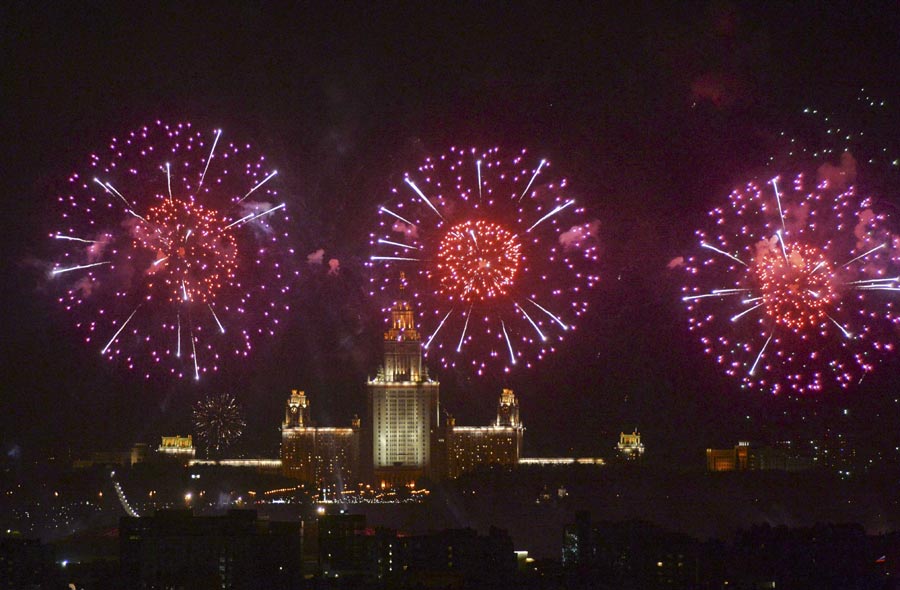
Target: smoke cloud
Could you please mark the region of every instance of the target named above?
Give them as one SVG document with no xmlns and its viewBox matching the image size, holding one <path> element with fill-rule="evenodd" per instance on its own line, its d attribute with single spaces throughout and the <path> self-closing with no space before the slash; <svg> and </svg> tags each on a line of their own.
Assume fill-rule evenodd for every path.
<svg viewBox="0 0 900 590">
<path fill-rule="evenodd" d="M 578 248 L 589 239 L 596 239 L 600 223 L 599 220 L 594 220 L 586 224 L 573 226 L 567 231 L 559 235 L 559 243 L 567 250 Z"/>
<path fill-rule="evenodd" d="M 857 240 L 856 247 L 858 249 L 862 249 L 865 245 L 865 239 L 868 234 L 868 225 L 876 216 L 871 209 L 865 209 L 859 213 L 859 221 L 854 228 L 853 233 Z"/>
<path fill-rule="evenodd" d="M 777 236 L 773 236 L 772 238 L 760 240 L 754 247 L 754 259 L 756 263 L 762 263 L 769 254 L 777 251 L 778 244 L 778 240 Z"/>
<path fill-rule="evenodd" d="M 328 275 L 333 276 L 338 276 L 340 269 L 340 264 L 339 260 L 335 258 L 331 258 L 328 262 L 329 269 L 328 271 Z"/>
<path fill-rule="evenodd" d="M 392 225 L 392 230 L 396 233 L 401 233 L 410 238 L 417 239 L 418 235 L 416 226 L 407 224 L 398 220 Z"/>
<path fill-rule="evenodd" d="M 307 255 L 307 264 L 323 265 L 325 251 L 324 249 L 319 249 Z"/>
<path fill-rule="evenodd" d="M 819 183 L 826 182 L 829 188 L 840 190 L 844 189 L 856 180 L 857 174 L 857 162 L 850 152 L 845 152 L 841 155 L 840 164 L 836 166 L 830 163 L 826 163 L 819 167 L 818 172 L 818 179 Z"/>
</svg>

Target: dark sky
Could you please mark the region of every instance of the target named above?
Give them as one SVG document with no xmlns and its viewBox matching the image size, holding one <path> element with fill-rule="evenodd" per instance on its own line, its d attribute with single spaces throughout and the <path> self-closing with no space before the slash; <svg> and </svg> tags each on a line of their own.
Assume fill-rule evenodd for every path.
<svg viewBox="0 0 900 590">
<path fill-rule="evenodd" d="M 443 401 L 462 423 L 481 424 L 491 419 L 501 385 L 510 385 L 521 395 L 528 453 L 608 454 L 620 429 L 639 427 L 651 452 L 662 461 L 699 462 L 699 449 L 745 437 L 764 439 L 794 429 L 799 415 L 851 406 L 869 436 L 896 422 L 892 404 L 900 362 L 888 363 L 856 390 L 801 402 L 768 399 L 726 381 L 687 335 L 676 280 L 664 267 L 688 247 L 701 216 L 775 151 L 777 132 L 795 124 L 804 105 L 846 110 L 863 86 L 896 106 L 900 84 L 900 21 L 895 3 L 648 3 L 543 3 L 524 6 L 495 3 L 449 3 L 439 7 L 380 9 L 366 4 L 308 11 L 256 3 L 143 4 L 112 10 L 107 4 L 7 3 L 0 11 L 3 219 L 0 446 L 37 456 L 45 449 L 118 447 L 189 429 L 189 406 L 206 392 L 230 389 L 246 407 L 248 422 L 247 450 L 274 450 L 282 406 L 290 387 L 307 389 L 318 421 L 339 426 L 364 409 L 364 376 L 375 371 L 381 320 L 363 293 L 367 227 L 374 225 L 376 207 L 406 169 L 453 144 L 525 146 L 554 160 L 601 224 L 603 282 L 593 295 L 592 315 L 555 356 L 532 372 L 503 381 L 440 373 Z M 342 261 L 342 277 L 305 272 L 288 329 L 218 381 L 148 384 L 82 348 L 42 271 L 53 255 L 48 239 L 57 189 L 108 139 L 157 118 L 219 128 L 255 143 L 277 166 L 295 225 L 292 229 L 300 254 L 322 248 Z M 879 131 L 897 138 L 896 112 Z"/>
</svg>

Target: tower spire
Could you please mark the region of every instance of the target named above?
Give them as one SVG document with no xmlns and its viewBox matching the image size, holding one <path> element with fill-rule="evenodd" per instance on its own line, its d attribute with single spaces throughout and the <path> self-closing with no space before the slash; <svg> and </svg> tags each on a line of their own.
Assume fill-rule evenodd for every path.
<svg viewBox="0 0 900 590">
<path fill-rule="evenodd" d="M 384 360 L 383 371 L 385 380 L 391 382 L 403 382 L 407 381 L 418 382 L 427 379 L 422 362 L 422 345 L 420 335 L 415 325 L 415 317 L 412 307 L 403 295 L 406 283 L 405 274 L 401 272 L 399 284 L 400 296 L 390 310 L 390 327 L 384 334 Z"/>
</svg>

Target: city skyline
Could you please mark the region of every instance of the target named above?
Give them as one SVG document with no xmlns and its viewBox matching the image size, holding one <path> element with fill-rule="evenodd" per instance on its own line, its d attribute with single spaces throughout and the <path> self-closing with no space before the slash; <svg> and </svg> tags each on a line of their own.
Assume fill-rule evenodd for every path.
<svg viewBox="0 0 900 590">
<path fill-rule="evenodd" d="M 101 14 L 94 22 L 68 9 L 41 16 L 13 7 L 8 23 L 24 33 L 7 36 L 13 80 L 4 128 L 6 138 L 27 137 L 27 142 L 8 142 L 3 152 L 11 165 L 9 229 L 3 235 L 7 340 L 3 354 L 2 449 L 7 456 L 39 457 L 45 452 L 121 447 L 165 433 L 188 432 L 190 407 L 209 392 L 235 395 L 248 415 L 241 451 L 262 454 L 278 444 L 277 424 L 286 391 L 300 387 L 316 399 L 312 414 L 321 423 L 347 424 L 365 403 L 365 383 L 379 363 L 383 305 L 365 296 L 367 234 L 388 191 L 414 164 L 459 142 L 529 147 L 563 171 L 600 227 L 600 282 L 589 296 L 590 312 L 557 352 L 530 371 L 476 379 L 463 372 L 430 367 L 460 423 L 481 423 L 492 414 L 498 390 L 512 388 L 529 420 L 528 455 L 601 454 L 614 444 L 619 432 L 639 428 L 650 450 L 646 460 L 692 464 L 707 448 L 753 437 L 767 442 L 781 431 L 802 434 L 810 421 L 836 424 L 848 409 L 847 428 L 889 449 L 884 426 L 896 423 L 898 359 L 892 358 L 850 390 L 794 401 L 744 391 L 718 372 L 687 333 L 676 277 L 665 266 L 693 244 L 690 227 L 747 175 L 763 174 L 780 132 L 800 127 L 804 106 L 854 114 L 860 87 L 891 102 L 898 72 L 890 23 L 862 9 L 848 16 L 853 26 L 809 3 L 797 8 L 710 5 L 702 10 L 647 5 L 626 13 L 614 8 L 583 9 L 582 15 L 502 10 L 418 13 L 407 19 L 385 14 L 382 27 L 346 16 L 236 7 L 218 14 L 176 14 L 171 28 L 150 17 L 115 41 L 97 33 L 92 23 L 105 22 L 111 30 L 130 12 Z M 145 381 L 118 369 L 80 345 L 43 272 L 52 259 L 45 214 L 63 180 L 110 137 L 160 116 L 172 121 L 188 116 L 204 129 L 225 128 L 254 141 L 277 166 L 294 222 L 296 258 L 304 276 L 281 335 L 256 347 L 253 360 L 196 384 Z M 860 162 L 860 178 L 871 182 L 890 206 L 898 180 Z M 466 23 L 507 20 L 512 28 L 498 37 Z M 207 32 L 206 22 L 245 27 L 230 39 Z M 207 43 L 217 53 L 248 55 L 245 62 L 208 61 Z M 289 67 L 276 67 L 252 48 L 258 40 Z M 469 71 L 436 80 L 434 70 L 466 63 Z M 890 110 L 880 131 L 895 143 L 896 112 Z M 120 43 L 142 58 L 135 64 L 117 58 Z M 117 416 L 85 427 L 82 416 Z M 794 33 L 813 20 L 809 41 Z M 297 23 L 307 34 L 298 35 L 278 21 Z M 194 88 L 172 83 L 173 79 L 194 79 Z M 88 48 L 81 54 L 61 50 L 66 45 Z M 205 30 L 202 42 L 184 33 Z M 865 25 L 870 33 L 862 40 L 855 31 Z M 322 249 L 321 264 L 306 260 Z M 168 74 L 156 64 L 178 64 Z M 275 80 L 284 92 L 265 91 Z M 339 261 L 336 275 L 326 261 Z M 401 42 L 402 55 L 389 48 Z"/>
</svg>

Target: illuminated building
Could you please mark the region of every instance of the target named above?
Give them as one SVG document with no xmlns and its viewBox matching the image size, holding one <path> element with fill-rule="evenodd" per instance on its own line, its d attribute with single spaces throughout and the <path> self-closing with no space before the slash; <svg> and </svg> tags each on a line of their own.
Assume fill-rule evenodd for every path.
<svg viewBox="0 0 900 590">
<path fill-rule="evenodd" d="M 324 483 L 335 484 L 341 489 L 345 486 L 359 482 L 359 456 L 360 422 L 358 418 L 354 418 L 352 428 L 315 427 L 310 420 L 309 411 L 309 401 L 304 392 L 299 390 L 293 390 L 286 404 L 285 416 L 282 427 L 281 462 L 283 474 L 310 483 L 320 484 Z"/>
<path fill-rule="evenodd" d="M 598 457 L 524 457 L 519 459 L 518 466 L 551 467 L 563 467 L 577 465 L 604 466 L 606 463 L 605 459 Z"/>
<path fill-rule="evenodd" d="M 641 458 L 644 452 L 644 446 L 641 442 L 641 437 L 639 432 L 636 430 L 629 434 L 622 432 L 620 434 L 620 439 L 616 447 L 617 451 L 621 457 L 627 460 L 635 460 Z"/>
<path fill-rule="evenodd" d="M 192 459 L 195 455 L 195 449 L 192 442 L 192 435 L 182 436 L 177 435 L 175 436 L 165 436 L 161 437 L 161 443 L 157 450 L 158 453 L 162 455 L 180 459 Z"/>
<path fill-rule="evenodd" d="M 376 485 L 404 485 L 425 476 L 441 476 L 434 469 L 432 458 L 432 438 L 436 433 L 438 419 L 439 383 L 429 378 L 427 368 L 422 361 L 421 341 L 419 333 L 415 327 L 413 310 L 408 302 L 400 300 L 391 309 L 390 329 L 384 333 L 384 361 L 375 378 L 368 382 L 367 396 L 369 428 L 367 433 L 371 446 L 371 476 Z"/>
<path fill-rule="evenodd" d="M 749 442 L 740 441 L 733 449 L 717 449 L 707 448 L 706 454 L 707 471 L 713 472 L 771 470 L 798 471 L 810 468 L 812 464 L 810 460 L 800 457 L 792 456 L 780 449 L 765 447 L 752 447 Z"/>
<path fill-rule="evenodd" d="M 493 425 L 485 427 L 456 426 L 454 418 L 449 417 L 445 428 L 447 476 L 454 478 L 481 465 L 495 464 L 513 466 L 518 464 L 522 445 L 524 428 L 519 419 L 518 402 L 512 390 L 504 388 L 499 400 L 497 417 Z"/>
<path fill-rule="evenodd" d="M 283 469 L 283 462 L 279 459 L 267 459 L 260 458 L 256 459 L 231 459 L 209 460 L 199 460 L 195 459 L 188 462 L 188 466 L 203 466 L 210 467 L 215 466 L 235 468 L 251 469 L 261 473 L 280 473 Z"/>
<path fill-rule="evenodd" d="M 144 462 L 148 459 L 149 453 L 148 445 L 144 443 L 137 443 L 127 451 L 102 451 L 92 452 L 88 458 L 80 458 L 73 461 L 73 468 L 77 469 L 88 468 L 100 465 L 110 466 L 131 467 L 136 464 Z"/>
<path fill-rule="evenodd" d="M 326 428 L 313 426 L 310 417 L 310 400 L 303 391 L 293 390 L 287 402 L 282 429 L 281 461 L 283 474 L 310 483 L 337 483 L 340 489 L 359 482 L 373 483 L 382 488 L 406 486 L 424 477 L 438 480 L 448 477 L 454 478 L 481 465 L 518 466 L 522 448 L 524 428 L 521 423 L 518 400 L 511 389 L 502 390 L 495 419 L 491 425 L 482 427 L 457 426 L 451 415 L 443 426 L 439 422 L 439 383 L 431 379 L 423 362 L 421 340 L 410 303 L 400 299 L 390 310 L 390 328 L 384 333 L 384 359 L 375 378 L 368 381 L 367 396 L 368 414 L 364 428 L 356 417 L 351 428 Z"/>
<path fill-rule="evenodd" d="M 519 406 L 516 397 L 511 389 L 503 389 L 500 398 L 498 405 L 498 412 L 495 426 L 516 427 L 521 426 L 519 418 Z"/>
</svg>

